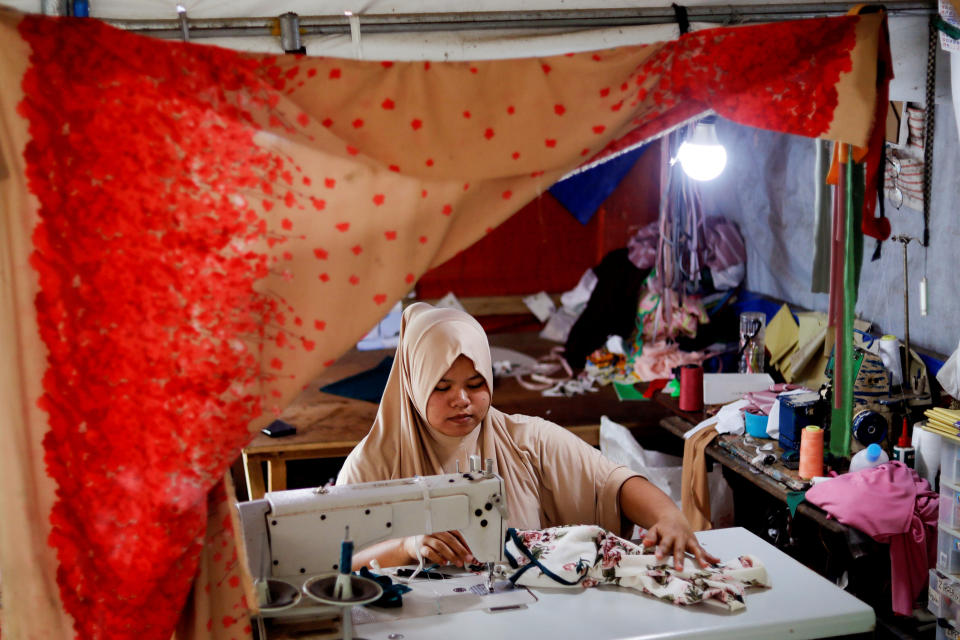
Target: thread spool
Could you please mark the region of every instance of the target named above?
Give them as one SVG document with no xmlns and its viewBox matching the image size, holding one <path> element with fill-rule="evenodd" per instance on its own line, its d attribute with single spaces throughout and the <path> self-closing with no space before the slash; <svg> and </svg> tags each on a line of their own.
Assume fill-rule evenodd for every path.
<svg viewBox="0 0 960 640">
<path fill-rule="evenodd" d="M 808 479 L 823 475 L 823 430 L 816 426 L 808 426 L 802 430 L 801 435 L 799 467 L 798 472 L 802 479 Z"/>
<path fill-rule="evenodd" d="M 870 409 L 865 409 L 856 413 L 853 418 L 852 423 L 853 435 L 862 445 L 867 446 L 874 443 L 880 443 L 886 438 L 888 429 L 887 420 L 879 413 Z"/>
<path fill-rule="evenodd" d="M 885 366 L 891 372 L 891 384 L 899 386 L 902 382 L 902 375 L 900 345 L 899 340 L 893 335 L 883 335 L 879 342 L 879 355 Z"/>
<path fill-rule="evenodd" d="M 703 410 L 703 369 L 701 365 L 687 364 L 680 367 L 680 384 L 679 407 L 681 411 L 697 412 Z"/>
</svg>

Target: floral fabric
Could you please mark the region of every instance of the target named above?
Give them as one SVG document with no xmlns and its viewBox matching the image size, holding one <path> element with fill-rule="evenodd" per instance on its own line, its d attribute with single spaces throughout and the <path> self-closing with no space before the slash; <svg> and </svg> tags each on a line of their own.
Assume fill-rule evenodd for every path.
<svg viewBox="0 0 960 640">
<path fill-rule="evenodd" d="M 111 28 L 97 20 L 30 16 L 0 9 L 0 352 L 0 541 L 0 575 L 17 589 L 17 606 L 0 610 L 4 636 L 169 639 L 183 615 L 182 634 L 244 638 L 250 635 L 220 502 L 209 497 L 246 442 L 304 387 L 369 330 L 426 270 L 459 253 L 575 167 L 657 134 L 709 110 L 748 125 L 863 144 L 872 130 L 882 16 L 857 16 L 702 30 L 668 43 L 518 60 L 463 62 L 360 61 L 290 55 L 259 55 L 145 37 Z"/>
<path fill-rule="evenodd" d="M 747 587 L 771 587 L 764 565 L 755 557 L 747 554 L 706 568 L 699 567 L 693 558 L 685 558 L 683 571 L 673 569 L 672 557 L 660 560 L 640 546 L 596 526 L 580 525 L 529 531 L 511 531 L 506 547 L 507 556 L 514 571 L 509 579 L 522 586 L 587 588 L 602 584 L 611 584 L 634 589 L 679 606 L 703 603 L 733 611 L 746 607 L 744 596 Z"/>
</svg>

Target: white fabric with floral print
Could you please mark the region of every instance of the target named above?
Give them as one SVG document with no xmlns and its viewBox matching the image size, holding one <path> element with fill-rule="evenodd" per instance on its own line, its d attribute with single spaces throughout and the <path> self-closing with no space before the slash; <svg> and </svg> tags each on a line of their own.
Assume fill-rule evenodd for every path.
<svg viewBox="0 0 960 640">
<path fill-rule="evenodd" d="M 744 594 L 746 587 L 770 587 L 767 573 L 760 559 L 748 554 L 704 568 L 699 567 L 694 559 L 686 557 L 682 571 L 674 570 L 672 555 L 660 560 L 644 548 L 594 525 L 578 525 L 526 531 L 510 531 L 505 549 L 513 571 L 509 579 L 519 585 L 534 587 L 554 587 L 561 586 L 587 588 L 602 584 L 612 584 L 632 588 L 677 605 L 688 605 L 702 602 L 733 611 L 744 608 Z"/>
</svg>

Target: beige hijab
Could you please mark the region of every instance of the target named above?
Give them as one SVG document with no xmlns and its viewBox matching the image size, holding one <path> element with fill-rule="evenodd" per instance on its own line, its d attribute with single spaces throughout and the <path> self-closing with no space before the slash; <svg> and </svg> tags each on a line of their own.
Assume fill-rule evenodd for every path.
<svg viewBox="0 0 960 640">
<path fill-rule="evenodd" d="M 504 479 L 512 525 L 537 528 L 540 524 L 539 481 L 527 453 L 523 452 L 514 441 L 509 428 L 510 418 L 491 406 L 483 421 L 473 432 L 462 438 L 445 436 L 429 426 L 426 417 L 427 400 L 437 383 L 459 355 L 466 355 L 486 381 L 492 397 L 493 377 L 489 345 L 484 330 L 472 316 L 458 310 L 433 307 L 424 303 L 417 303 L 404 310 L 396 355 L 376 418 L 370 432 L 348 457 L 338 477 L 338 483 L 360 482 L 453 472 L 457 459 L 463 469 L 470 454 L 478 454 L 484 459 L 494 459 L 494 470 Z"/>
</svg>

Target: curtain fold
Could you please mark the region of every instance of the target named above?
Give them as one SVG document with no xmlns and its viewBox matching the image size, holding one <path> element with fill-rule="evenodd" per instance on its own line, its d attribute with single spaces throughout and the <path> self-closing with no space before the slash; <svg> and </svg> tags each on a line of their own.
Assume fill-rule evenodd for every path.
<svg viewBox="0 0 960 640">
<path fill-rule="evenodd" d="M 169 638 L 178 621 L 183 635 L 250 636 L 247 604 L 236 565 L 214 556 L 229 530 L 220 478 L 256 430 L 369 329 L 428 270 L 464 249 L 572 169 L 638 143 L 709 109 L 744 124 L 863 145 L 872 131 L 881 15 L 859 16 L 703 30 L 666 43 L 541 58 L 469 62 L 400 62 L 257 55 L 135 36 L 91 20 L 37 17 L 2 11 L 0 15 L 0 202 L 3 206 L 0 248 L 2 419 L 0 430 L 0 574 L 8 588 L 0 629 L 16 637 L 110 637 Z"/>
</svg>

